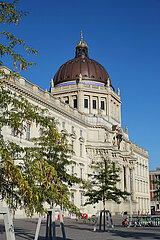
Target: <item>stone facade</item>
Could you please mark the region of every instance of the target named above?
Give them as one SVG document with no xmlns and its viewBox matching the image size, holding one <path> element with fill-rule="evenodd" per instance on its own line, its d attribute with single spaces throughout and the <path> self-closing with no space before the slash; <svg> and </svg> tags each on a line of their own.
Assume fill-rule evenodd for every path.
<svg viewBox="0 0 160 240">
<path fill-rule="evenodd" d="M 75 153 L 72 159 L 78 164 L 72 165 L 67 169 L 70 173 L 86 179 L 90 170 L 89 166 L 93 160 L 98 161 L 104 156 L 115 162 L 121 169 L 120 176 L 122 180 L 118 183 L 118 187 L 131 193 L 131 203 L 129 200 L 123 201 L 119 205 L 111 201 L 107 202 L 106 206 L 114 214 L 119 214 L 125 211 L 137 213 L 139 211 L 148 212 L 150 207 L 149 185 L 148 152 L 135 144 L 129 139 L 128 128 L 123 130 L 121 126 L 121 108 L 120 89 L 117 94 L 109 82 L 105 85 L 97 81 L 87 81 L 83 79 L 83 74 L 79 74 L 78 80 L 54 85 L 53 80 L 51 82 L 50 92 L 44 91 L 38 86 L 33 84 L 22 77 L 15 82 L 11 79 L 10 83 L 7 83 L 7 87 L 19 94 L 23 95 L 33 104 L 49 110 L 49 114 L 59 121 L 58 127 L 59 131 L 64 131 L 68 133 L 70 143 Z M 83 192 L 77 184 L 71 188 L 71 199 L 73 203 L 80 207 L 81 211 L 86 213 L 93 214 L 102 207 L 101 203 L 91 206 L 84 206 L 84 200 Z M 40 129 L 38 129 L 32 124 L 28 135 L 21 138 L 15 136 L 10 129 L 4 129 L 5 138 L 14 141 L 18 142 L 23 145 L 31 145 L 29 138 L 40 135 Z M 2 67 L 6 72 L 11 71 L 6 67 Z"/>
<path fill-rule="evenodd" d="M 155 171 L 151 171 L 149 172 L 150 188 L 150 202 L 151 212 L 154 214 L 156 211 L 160 211 L 160 204 L 158 200 L 156 199 L 155 198 L 155 193 L 154 193 L 158 186 L 154 183 L 154 181 L 159 180 L 160 182 L 160 167 L 157 167 Z"/>
</svg>

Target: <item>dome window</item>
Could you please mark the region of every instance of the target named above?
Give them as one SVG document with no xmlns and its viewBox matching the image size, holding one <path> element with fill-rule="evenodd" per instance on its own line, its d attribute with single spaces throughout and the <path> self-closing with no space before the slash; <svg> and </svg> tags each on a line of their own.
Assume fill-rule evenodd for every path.
<svg viewBox="0 0 160 240">
<path fill-rule="evenodd" d="M 101 101 L 101 110 L 104 110 L 104 101 Z"/>
<path fill-rule="evenodd" d="M 84 108 L 88 108 L 88 99 L 84 99 Z"/>
<path fill-rule="evenodd" d="M 96 100 L 93 100 L 93 109 L 96 109 Z"/>
<path fill-rule="evenodd" d="M 77 99 L 74 99 L 73 102 L 73 103 L 74 106 L 72 107 L 77 108 Z"/>
</svg>

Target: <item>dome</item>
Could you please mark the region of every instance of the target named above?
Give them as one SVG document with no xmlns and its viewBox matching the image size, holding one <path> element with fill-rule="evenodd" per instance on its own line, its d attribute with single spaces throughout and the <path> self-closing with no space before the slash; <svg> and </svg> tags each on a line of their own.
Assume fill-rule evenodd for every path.
<svg viewBox="0 0 160 240">
<path fill-rule="evenodd" d="M 88 47 L 86 43 L 82 40 L 82 35 L 81 37 L 81 41 L 77 44 L 76 49 L 76 53 L 75 58 L 68 61 L 61 66 L 56 73 L 53 80 L 54 82 L 54 86 L 64 83 L 66 84 L 70 82 L 77 81 L 78 81 L 80 73 L 82 76 L 82 82 L 86 81 L 90 83 L 91 85 L 91 82 L 94 83 L 96 82 L 101 84 L 106 85 L 109 78 L 109 84 L 112 88 L 114 90 L 113 85 L 112 87 L 111 81 L 109 75 L 105 69 L 101 64 L 94 60 L 89 58 L 88 55 Z"/>
</svg>

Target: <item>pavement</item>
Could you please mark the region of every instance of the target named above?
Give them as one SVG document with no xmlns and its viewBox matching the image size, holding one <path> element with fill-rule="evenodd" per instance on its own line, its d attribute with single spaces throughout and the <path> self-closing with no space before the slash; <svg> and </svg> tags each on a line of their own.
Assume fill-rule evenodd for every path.
<svg viewBox="0 0 160 240">
<path fill-rule="evenodd" d="M 132 240 L 136 239 L 141 240 L 155 240 L 160 239 L 160 227 L 134 227 L 126 228 L 121 225 L 122 220 L 121 216 L 113 216 L 114 229 L 110 228 L 104 232 L 105 231 L 99 231 L 93 232 L 94 225 L 89 223 L 88 221 L 84 222 L 84 220 L 77 220 L 66 218 L 64 218 L 64 223 L 66 236 L 66 240 L 125 240 Z M 37 219 L 14 219 L 14 224 L 15 234 L 16 240 L 33 240 L 36 231 Z M 42 221 L 39 236 L 39 240 L 45 240 L 46 225 L 46 221 Z M 3 220 L 0 220 L 0 240 L 6 240 L 5 230 Z M 62 234 L 59 222 L 57 219 L 56 224 L 56 240 L 62 240 Z"/>
</svg>

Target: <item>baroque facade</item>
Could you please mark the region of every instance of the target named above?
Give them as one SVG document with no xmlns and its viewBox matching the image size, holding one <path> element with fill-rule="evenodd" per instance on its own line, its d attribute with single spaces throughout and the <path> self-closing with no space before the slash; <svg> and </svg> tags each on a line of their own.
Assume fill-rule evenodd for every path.
<svg viewBox="0 0 160 240">
<path fill-rule="evenodd" d="M 107 202 L 106 206 L 114 215 L 126 211 L 136 213 L 139 211 L 148 212 L 150 204 L 149 187 L 148 152 L 131 141 L 128 134 L 128 127 L 124 131 L 121 126 L 121 107 L 120 90 L 118 89 L 117 94 L 112 84 L 109 75 L 101 64 L 89 58 L 88 53 L 88 47 L 81 36 L 81 41 L 77 44 L 75 58 L 63 64 L 59 69 L 51 81 L 50 92 L 40 89 L 40 87 L 30 82 L 23 77 L 7 83 L 9 88 L 19 94 L 19 93 L 28 99 L 33 104 L 49 110 L 49 114 L 55 118 L 59 123 L 58 127 L 59 131 L 68 133 L 70 143 L 75 153 L 72 158 L 78 164 L 69 166 L 68 170 L 71 174 L 75 174 L 79 177 L 87 179 L 88 174 L 90 170 L 89 166 L 93 160 L 95 161 L 99 160 L 104 156 L 115 162 L 121 168 L 120 176 L 121 180 L 118 184 L 118 187 L 131 193 L 131 201 L 127 200 L 121 202 L 121 204 L 117 204 L 111 201 Z M 83 191 L 76 185 L 71 188 L 71 201 L 80 208 L 82 212 L 93 214 L 102 207 L 101 203 L 91 206 L 84 206 L 84 200 Z M 27 133 L 21 139 L 15 136 L 11 129 L 4 129 L 3 133 L 7 139 L 21 143 L 23 145 L 31 145 L 29 138 L 40 135 L 40 129 L 38 129 L 32 124 Z M 7 72 L 11 71 L 6 67 L 2 67 Z"/>
</svg>

